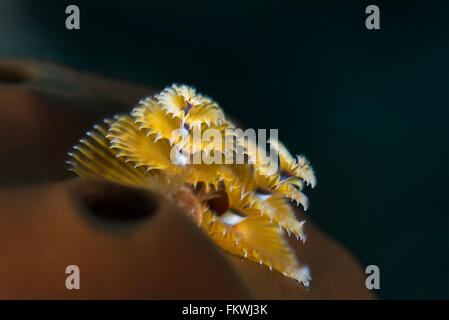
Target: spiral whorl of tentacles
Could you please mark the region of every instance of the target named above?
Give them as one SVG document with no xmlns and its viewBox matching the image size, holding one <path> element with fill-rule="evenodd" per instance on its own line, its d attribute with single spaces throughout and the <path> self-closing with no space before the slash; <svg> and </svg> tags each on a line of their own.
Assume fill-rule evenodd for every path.
<svg viewBox="0 0 449 320">
<path fill-rule="evenodd" d="M 162 193 L 180 206 L 193 221 L 220 247 L 228 252 L 257 262 L 297 280 L 308 286 L 310 278 L 309 269 L 300 263 L 287 242 L 286 235 L 294 235 L 303 241 L 307 240 L 303 231 L 304 221 L 298 221 L 290 204 L 290 200 L 307 208 L 307 199 L 301 191 L 305 185 L 314 186 L 316 182 L 314 173 L 308 161 L 302 156 L 294 158 L 282 144 L 274 140 L 270 141 L 270 147 L 278 154 L 279 166 L 276 172 L 258 158 L 254 148 L 250 148 L 234 135 L 235 143 L 230 147 L 214 140 L 199 141 L 192 139 L 195 129 L 202 133 L 209 129 L 215 129 L 223 136 L 232 135 L 234 126 L 225 116 L 221 108 L 209 98 L 198 94 L 192 87 L 173 85 L 154 97 L 149 97 L 139 102 L 129 115 L 119 115 L 96 126 L 81 139 L 69 154 L 70 169 L 83 178 L 109 180 L 117 183 L 146 188 Z M 218 152 L 225 156 L 235 153 L 238 144 L 242 145 L 247 160 L 242 164 L 195 163 L 190 159 L 200 152 L 203 156 Z M 177 130 L 181 135 L 172 135 Z"/>
</svg>

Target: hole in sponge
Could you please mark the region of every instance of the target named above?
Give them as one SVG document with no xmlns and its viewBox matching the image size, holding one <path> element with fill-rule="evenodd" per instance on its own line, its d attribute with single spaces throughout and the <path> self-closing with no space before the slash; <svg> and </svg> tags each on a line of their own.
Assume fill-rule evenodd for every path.
<svg viewBox="0 0 449 320">
<path fill-rule="evenodd" d="M 0 64 L 0 83 L 14 84 L 18 83 L 22 83 L 29 79 L 29 75 L 26 71 L 15 65 L 11 65 L 7 64 L 4 65 Z"/>
<path fill-rule="evenodd" d="M 101 181 L 99 182 L 82 182 L 79 189 L 81 205 L 86 211 L 94 216 L 113 221 L 133 221 L 143 219 L 153 215 L 158 210 L 158 202 L 150 192 L 140 189 Z"/>
</svg>

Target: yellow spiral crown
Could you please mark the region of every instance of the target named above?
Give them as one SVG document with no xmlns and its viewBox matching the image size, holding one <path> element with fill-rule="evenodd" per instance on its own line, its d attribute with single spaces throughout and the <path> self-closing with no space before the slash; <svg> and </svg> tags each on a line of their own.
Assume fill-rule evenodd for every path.
<svg viewBox="0 0 449 320">
<path fill-rule="evenodd" d="M 276 172 L 259 157 L 259 146 L 253 141 L 247 141 L 235 134 L 233 123 L 226 118 L 222 109 L 211 99 L 196 92 L 192 87 L 172 85 L 153 97 L 142 99 L 129 115 L 115 116 L 113 120 L 106 119 L 102 124 L 96 126 L 81 139 L 69 154 L 70 169 L 83 178 L 109 180 L 117 183 L 145 188 L 161 193 L 180 206 L 193 221 L 220 247 L 226 251 L 257 262 L 297 280 L 307 286 L 311 278 L 308 268 L 300 263 L 287 242 L 286 233 L 304 241 L 306 237 L 303 231 L 304 221 L 298 221 L 288 199 L 307 209 L 308 204 L 307 197 L 301 192 L 305 185 L 315 186 L 316 181 L 314 173 L 307 159 L 302 156 L 293 157 L 283 144 L 273 139 L 269 140 L 271 150 L 275 152 L 279 160 Z M 198 153 L 206 157 L 212 154 L 224 160 L 237 153 L 238 146 L 243 146 L 245 163 L 208 163 L 191 161 Z M 195 131 L 201 135 L 213 128 L 223 139 L 194 140 Z M 227 137 L 233 139 L 233 145 L 223 145 Z"/>
</svg>

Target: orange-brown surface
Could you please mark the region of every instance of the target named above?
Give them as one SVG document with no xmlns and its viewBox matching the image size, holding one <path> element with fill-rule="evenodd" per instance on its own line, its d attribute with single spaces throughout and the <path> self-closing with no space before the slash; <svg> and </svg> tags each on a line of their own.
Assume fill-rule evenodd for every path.
<svg viewBox="0 0 449 320">
<path fill-rule="evenodd" d="M 81 181 L 67 171 L 66 153 L 82 134 L 95 123 L 118 112 L 127 111 L 142 97 L 154 93 L 156 90 L 78 72 L 51 64 L 28 61 L 0 61 L 0 298 L 44 298 L 69 299 L 75 298 L 200 299 L 235 299 L 252 298 L 275 299 L 369 299 L 374 297 L 364 288 L 365 276 L 359 264 L 350 253 L 323 233 L 308 220 L 306 228 L 308 240 L 305 244 L 292 239 L 292 243 L 301 261 L 310 266 L 313 279 L 308 289 L 276 272 L 259 265 L 224 253 L 195 226 L 176 205 L 156 195 L 140 190 L 97 181 Z M 65 267 L 71 264 L 79 265 L 81 273 L 81 290 L 67 290 L 65 286 Z"/>
</svg>

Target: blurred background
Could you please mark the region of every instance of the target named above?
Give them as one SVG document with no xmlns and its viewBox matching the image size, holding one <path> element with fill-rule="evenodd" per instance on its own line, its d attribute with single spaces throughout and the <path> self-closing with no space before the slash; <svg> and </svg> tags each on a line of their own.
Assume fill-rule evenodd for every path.
<svg viewBox="0 0 449 320">
<path fill-rule="evenodd" d="M 310 219 L 329 235 L 350 249 L 363 265 L 378 265 L 381 273 L 381 289 L 375 293 L 384 299 L 449 299 L 449 140 L 449 63 L 449 1 L 443 1 L 194 1 L 153 0 L 149 1 L 34 1 L 0 0 L 0 57 L 33 58 L 56 62 L 78 69 L 160 88 L 176 82 L 190 84 L 217 100 L 228 114 L 250 128 L 278 128 L 280 138 L 292 152 L 304 154 L 310 159 L 318 177 L 318 187 L 308 192 L 311 199 Z M 72 3 L 78 5 L 81 12 L 81 30 L 69 31 L 65 28 L 65 8 Z M 365 9 L 371 3 L 380 7 L 381 30 L 367 30 Z"/>
</svg>

